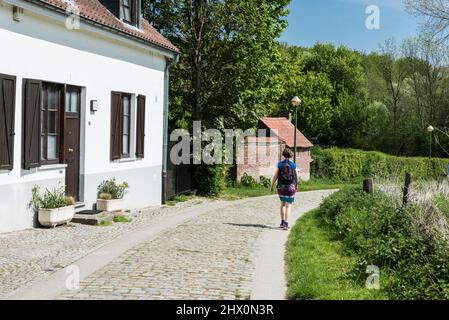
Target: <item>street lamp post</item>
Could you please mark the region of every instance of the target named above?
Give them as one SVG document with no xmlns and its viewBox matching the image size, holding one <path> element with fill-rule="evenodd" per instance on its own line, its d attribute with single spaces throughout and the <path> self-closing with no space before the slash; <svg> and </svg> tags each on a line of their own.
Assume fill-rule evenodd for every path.
<svg viewBox="0 0 449 320">
<path fill-rule="evenodd" d="M 428 125 L 430 126 L 427 129 L 427 130 L 429 134 L 429 166 L 430 164 L 430 163 L 432 155 L 432 142 L 434 127 L 432 125 Z"/>
<path fill-rule="evenodd" d="M 294 136 L 294 162 L 296 165 L 297 155 L 297 113 L 298 107 L 301 103 L 301 99 L 297 96 L 295 96 L 291 101 L 292 106 L 295 108 L 295 117 Z"/>
</svg>

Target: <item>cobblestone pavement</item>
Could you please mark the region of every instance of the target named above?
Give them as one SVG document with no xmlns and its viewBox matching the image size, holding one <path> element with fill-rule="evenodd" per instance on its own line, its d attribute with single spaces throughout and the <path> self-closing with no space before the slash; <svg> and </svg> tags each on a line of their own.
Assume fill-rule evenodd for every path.
<svg viewBox="0 0 449 320">
<path fill-rule="evenodd" d="M 251 287 L 254 271 L 253 255 L 254 245 L 260 233 L 267 228 L 276 228 L 278 221 L 278 202 L 275 197 L 266 197 L 231 203 L 218 211 L 211 203 L 210 210 L 160 234 L 155 240 L 145 242 L 129 250 L 103 268 L 93 273 L 81 282 L 80 290 L 64 292 L 58 299 L 250 299 Z M 318 205 L 324 196 L 330 194 L 326 191 L 300 194 L 299 199 L 301 205 Z"/>
<path fill-rule="evenodd" d="M 79 224 L 71 224 L 53 229 L 32 229 L 16 232 L 0 234 L 0 297 L 6 296 L 21 287 L 42 279 L 60 269 L 64 268 L 98 248 L 107 243 L 127 233 L 146 225 L 156 223 L 162 219 L 177 214 L 184 208 L 192 207 L 207 200 L 198 198 L 185 203 L 181 203 L 174 207 L 162 207 L 137 210 L 124 214 L 132 220 L 128 223 L 115 223 L 111 226 L 103 227 L 88 226 Z"/>
</svg>

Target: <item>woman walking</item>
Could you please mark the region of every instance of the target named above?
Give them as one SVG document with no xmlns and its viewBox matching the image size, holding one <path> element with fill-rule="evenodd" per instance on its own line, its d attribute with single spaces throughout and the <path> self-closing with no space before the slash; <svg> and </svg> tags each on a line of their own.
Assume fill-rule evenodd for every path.
<svg viewBox="0 0 449 320">
<path fill-rule="evenodd" d="M 277 188 L 278 194 L 280 198 L 281 203 L 280 210 L 281 219 L 281 223 L 280 227 L 285 230 L 289 229 L 288 219 L 291 213 L 291 209 L 292 205 L 295 201 L 295 197 L 297 189 L 297 181 L 296 164 L 291 161 L 291 159 L 294 155 L 291 149 L 285 148 L 282 155 L 285 159 L 277 164 L 277 168 L 274 175 L 271 186 L 271 190 L 272 192 L 277 181 Z"/>
</svg>

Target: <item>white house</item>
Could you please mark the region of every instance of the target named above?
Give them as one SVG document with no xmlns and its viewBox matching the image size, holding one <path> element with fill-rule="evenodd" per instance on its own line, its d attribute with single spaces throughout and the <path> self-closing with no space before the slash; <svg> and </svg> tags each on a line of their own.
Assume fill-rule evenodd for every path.
<svg viewBox="0 0 449 320">
<path fill-rule="evenodd" d="M 76 198 L 78 210 L 92 209 L 96 201 L 98 185 L 105 179 L 115 177 L 120 181 L 127 181 L 131 187 L 124 203 L 128 209 L 160 204 L 163 191 L 163 176 L 166 169 L 166 133 L 168 98 L 168 69 L 177 61 L 178 49 L 155 30 L 140 14 L 140 0 L 0 0 L 0 233 L 33 227 L 36 215 L 27 208 L 33 186 L 37 185 L 44 189 L 65 185 L 68 194 Z"/>
</svg>

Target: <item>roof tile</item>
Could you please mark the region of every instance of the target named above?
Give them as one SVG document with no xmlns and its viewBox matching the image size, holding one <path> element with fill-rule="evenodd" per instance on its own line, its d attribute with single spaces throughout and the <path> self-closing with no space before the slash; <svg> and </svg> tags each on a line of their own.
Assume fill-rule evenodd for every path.
<svg viewBox="0 0 449 320">
<path fill-rule="evenodd" d="M 179 50 L 167 39 L 163 36 L 153 27 L 150 24 L 147 20 L 141 17 L 141 29 L 126 24 L 119 19 L 97 0 L 37 0 L 44 4 L 49 4 L 60 9 L 67 10 L 69 6 L 74 4 L 78 7 L 80 16 L 87 19 L 127 34 L 139 39 L 173 52 L 179 53 Z"/>
<path fill-rule="evenodd" d="M 294 146 L 294 132 L 295 128 L 293 124 L 285 117 L 275 118 L 264 117 L 260 121 L 262 125 L 268 129 L 277 130 L 279 138 L 285 142 L 288 147 L 293 148 Z M 303 148 L 310 148 L 314 146 L 297 128 L 297 146 Z"/>
</svg>

